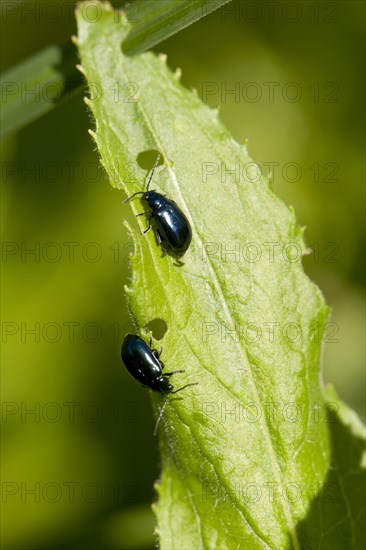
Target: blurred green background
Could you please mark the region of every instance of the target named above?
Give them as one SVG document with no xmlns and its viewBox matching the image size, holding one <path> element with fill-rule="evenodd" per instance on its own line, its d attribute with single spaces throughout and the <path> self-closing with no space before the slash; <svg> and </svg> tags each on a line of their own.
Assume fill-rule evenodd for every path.
<svg viewBox="0 0 366 550">
<path fill-rule="evenodd" d="M 154 497 L 153 483 L 159 474 L 159 461 L 148 394 L 123 371 L 118 353 L 124 333 L 133 330 L 122 290 L 129 277 L 127 258 L 131 249 L 122 221 L 131 215 L 121 192 L 113 191 L 98 164 L 98 156 L 87 130 L 92 124 L 80 94 L 2 143 L 2 377 L 2 436 L 7 445 L 2 447 L 2 549 L 93 549 L 154 548 L 153 521 L 149 506 Z M 340 396 L 364 418 L 364 350 L 363 261 L 364 165 L 364 2 L 273 2 L 233 2 L 154 48 L 167 53 L 169 66 L 183 68 L 182 84 L 195 88 L 206 103 L 221 107 L 221 118 L 240 143 L 248 139 L 249 153 L 266 171 L 273 165 L 273 188 L 286 202 L 294 206 L 300 224 L 307 226 L 306 241 L 315 251 L 303 261 L 308 275 L 320 286 L 333 311 L 323 363 L 324 378 L 335 385 Z M 23 2 L 3 2 L 2 71 L 52 43 L 64 43 L 76 30 L 71 2 L 51 2 L 61 10 L 32 16 L 33 1 L 24 3 L 30 10 L 22 13 L 17 9 Z"/>
</svg>

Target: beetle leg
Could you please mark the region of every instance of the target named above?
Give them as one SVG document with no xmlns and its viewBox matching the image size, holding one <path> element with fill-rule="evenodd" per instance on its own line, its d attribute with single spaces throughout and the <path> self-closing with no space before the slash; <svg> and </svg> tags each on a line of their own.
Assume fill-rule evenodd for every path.
<svg viewBox="0 0 366 550">
<path fill-rule="evenodd" d="M 162 252 L 162 256 L 161 256 L 162 258 L 166 256 L 167 252 L 167 251 L 163 244 L 162 245 L 163 241 L 161 240 L 159 244 L 161 244 Z"/>
<path fill-rule="evenodd" d="M 136 217 L 139 217 L 145 215 L 151 214 L 151 210 L 145 212 L 143 212 L 136 215 Z"/>
<path fill-rule="evenodd" d="M 150 219 L 151 221 L 151 215 L 148 220 L 149 224 L 147 229 L 143 231 L 143 234 L 146 234 L 151 228 L 151 224 Z"/>
<path fill-rule="evenodd" d="M 154 355 L 157 359 L 159 359 L 162 352 L 162 348 L 161 347 L 160 351 L 159 351 L 155 349 L 153 349 L 151 350 Z"/>
<path fill-rule="evenodd" d="M 163 350 L 163 348 L 162 346 L 159 352 L 156 348 L 152 348 L 152 336 L 150 336 L 149 343 L 149 347 L 150 347 L 152 352 L 158 360 Z"/>
<path fill-rule="evenodd" d="M 163 240 L 158 230 L 156 230 L 156 239 L 159 246 L 163 241 Z"/>
<path fill-rule="evenodd" d="M 171 376 L 177 373 L 182 373 L 186 371 L 183 370 L 177 370 L 169 373 L 165 373 L 164 371 L 163 375 L 166 376 Z"/>
<path fill-rule="evenodd" d="M 156 230 L 156 238 L 158 245 L 160 245 L 162 249 L 163 253 L 161 257 L 163 257 L 167 254 L 167 250 L 165 248 L 163 244 L 164 241 L 158 230 Z"/>
</svg>

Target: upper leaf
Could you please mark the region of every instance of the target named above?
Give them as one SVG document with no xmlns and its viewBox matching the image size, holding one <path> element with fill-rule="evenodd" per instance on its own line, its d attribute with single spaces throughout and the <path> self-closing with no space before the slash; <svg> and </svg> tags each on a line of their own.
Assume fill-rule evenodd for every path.
<svg viewBox="0 0 366 550">
<path fill-rule="evenodd" d="M 0 84 L 2 108 L 0 114 L 0 139 L 12 134 L 45 114 L 77 92 L 81 87 L 80 75 L 75 68 L 75 52 L 71 43 L 63 45 L 51 45 L 33 55 L 1 74 Z M 124 16 L 132 25 L 128 35 L 124 34 L 125 39 L 123 46 L 125 53 L 132 54 L 144 51 L 150 48 L 215 10 L 231 0 L 210 0 L 206 2 L 199 0 L 137 0 L 127 5 L 127 11 Z M 81 8 L 83 17 L 91 23 L 97 22 L 99 18 L 99 8 L 96 4 L 85 2 Z"/>
<path fill-rule="evenodd" d="M 1 74 L 0 85 L 1 90 L 0 137 L 2 139 L 44 115 L 58 105 L 78 89 L 82 83 L 79 72 L 75 70 L 75 47 L 70 43 L 63 46 L 53 45 L 48 47 Z"/>
<path fill-rule="evenodd" d="M 207 1 L 197 0 L 138 0 L 130 4 L 126 13 L 128 19 L 133 25 L 123 44 L 123 49 L 125 53 L 133 54 L 142 52 L 148 49 L 162 41 L 230 1 L 231 0 L 211 0 Z"/>
<path fill-rule="evenodd" d="M 325 404 L 319 379 L 321 339 L 328 312 L 319 289 L 304 275 L 300 260 L 306 249 L 292 210 L 281 203 L 248 155 L 246 147 L 235 142 L 219 120 L 216 112 L 201 103 L 197 95 L 181 87 L 178 73 L 172 75 L 164 57 L 149 53 L 131 58 L 121 54 L 121 43 L 129 30 L 122 13 L 113 12 L 107 4 L 97 5 L 103 12 L 97 23 L 89 23 L 78 11 L 79 43 L 83 71 L 90 85 L 90 97 L 86 100 L 94 115 L 96 127 L 92 133 L 112 185 L 130 194 L 142 190 L 147 172 L 135 162 L 144 151 L 160 150 L 165 163 L 156 170 L 151 187 L 175 200 L 189 218 L 193 232 L 192 245 L 184 257 L 184 267 L 178 268 L 170 256 L 163 258 L 152 233 L 132 232 L 135 246 L 131 286 L 127 289 L 131 310 L 141 331 L 153 319 L 164 319 L 168 328 L 163 340 L 163 358 L 168 370 L 185 369 L 185 375 L 176 375 L 175 383 L 199 382 L 168 405 L 160 428 L 163 469 L 157 511 L 162 548 L 337 548 L 341 529 L 343 548 L 357 548 L 359 537 L 351 511 L 358 498 L 350 499 L 341 478 L 336 478 L 336 501 L 328 507 L 323 501 L 331 470 L 338 467 L 329 421 L 329 408 Z M 352 483 L 359 483 L 360 461 L 352 462 Z M 138 200 L 130 203 L 135 213 L 143 212 Z M 351 473 L 349 463 L 341 476 Z M 139 217 L 141 230 L 147 223 Z M 337 401 L 331 409 L 337 412 Z"/>
</svg>

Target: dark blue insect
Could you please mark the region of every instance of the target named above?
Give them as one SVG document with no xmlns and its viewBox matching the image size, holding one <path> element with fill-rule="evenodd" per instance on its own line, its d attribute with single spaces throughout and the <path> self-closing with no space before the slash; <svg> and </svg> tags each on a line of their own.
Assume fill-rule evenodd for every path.
<svg viewBox="0 0 366 550">
<path fill-rule="evenodd" d="M 189 386 L 196 385 L 196 383 L 190 383 L 178 389 L 173 391 L 174 387 L 170 382 L 168 378 L 174 374 L 184 372 L 184 370 L 178 370 L 163 374 L 164 365 L 160 359 L 162 350 L 151 349 L 152 341 L 150 338 L 150 346 L 137 335 L 128 334 L 124 339 L 121 348 L 121 357 L 124 364 L 130 373 L 142 386 L 147 387 L 154 391 L 164 394 L 174 394 L 184 389 Z M 155 435 L 166 404 L 166 399 L 160 412 L 154 432 Z"/>
<path fill-rule="evenodd" d="M 183 256 L 191 243 L 192 235 L 191 227 L 187 218 L 174 201 L 168 199 L 163 195 L 153 190 L 149 191 L 149 186 L 154 172 L 160 158 L 159 152 L 157 158 L 153 167 L 146 187 L 146 191 L 136 192 L 124 202 L 129 201 L 137 195 L 142 195 L 142 200 L 149 206 L 149 210 L 138 215 L 138 216 L 147 215 L 149 224 L 144 233 L 150 230 L 152 221 L 154 230 L 158 244 L 162 246 L 163 253 L 162 257 L 169 253 L 173 256 L 179 258 Z"/>
</svg>

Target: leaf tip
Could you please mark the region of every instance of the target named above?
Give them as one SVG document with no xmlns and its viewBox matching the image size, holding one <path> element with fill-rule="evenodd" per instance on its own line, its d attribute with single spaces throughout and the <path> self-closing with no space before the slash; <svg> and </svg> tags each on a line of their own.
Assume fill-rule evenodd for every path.
<svg viewBox="0 0 366 550">
<path fill-rule="evenodd" d="M 86 76 L 83 66 L 80 64 L 76 64 L 76 69 L 85 76 Z"/>
<path fill-rule="evenodd" d="M 168 62 L 167 61 L 167 54 L 163 53 L 159 53 L 158 56 L 159 59 L 164 63 Z"/>
<path fill-rule="evenodd" d="M 160 494 L 161 486 L 161 482 L 158 478 L 158 480 L 156 480 L 153 487 L 154 487 L 154 490 L 158 493 L 156 494 Z M 154 502 L 153 507 L 155 504 Z"/>
<path fill-rule="evenodd" d="M 124 290 L 127 295 L 132 295 L 133 293 L 133 288 L 127 285 L 124 285 Z"/>
<path fill-rule="evenodd" d="M 182 71 L 180 67 L 177 67 L 174 73 L 174 75 L 175 79 L 179 81 L 180 80 L 182 75 Z"/>
<path fill-rule="evenodd" d="M 97 141 L 97 136 L 96 132 L 92 131 L 94 130 L 88 129 L 88 132 L 94 140 L 96 143 Z"/>
</svg>

